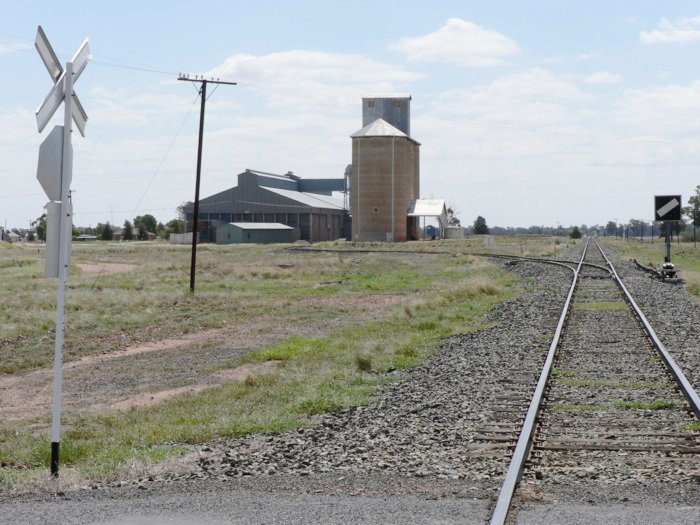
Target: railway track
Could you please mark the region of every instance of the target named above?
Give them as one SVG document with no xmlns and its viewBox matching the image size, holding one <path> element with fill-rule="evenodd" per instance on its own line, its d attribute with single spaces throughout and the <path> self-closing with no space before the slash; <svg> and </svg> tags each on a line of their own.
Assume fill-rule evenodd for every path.
<svg viewBox="0 0 700 525">
<path fill-rule="evenodd" d="M 647 482 L 682 483 L 700 479 L 700 399 L 660 342 L 595 240 L 588 240 L 578 265 L 570 265 L 574 279 L 542 371 L 525 416 L 518 418 L 526 390 L 523 386 L 504 399 L 502 420 L 483 428 L 483 449 L 509 447 L 513 454 L 491 521 L 495 525 L 515 520 L 511 511 L 519 502 L 519 491 L 526 485 L 529 492 L 546 492 L 548 486 L 560 484 L 580 485 L 592 482 L 606 484 L 643 483 Z M 514 448 L 514 424 L 523 425 Z"/>
</svg>

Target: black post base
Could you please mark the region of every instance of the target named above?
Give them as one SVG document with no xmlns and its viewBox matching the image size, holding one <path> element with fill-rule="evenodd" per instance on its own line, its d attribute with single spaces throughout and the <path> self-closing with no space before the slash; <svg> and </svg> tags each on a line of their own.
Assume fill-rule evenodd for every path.
<svg viewBox="0 0 700 525">
<path fill-rule="evenodd" d="M 60 442 L 51 442 L 51 461 L 50 465 L 51 475 L 58 478 L 59 464 Z"/>
</svg>

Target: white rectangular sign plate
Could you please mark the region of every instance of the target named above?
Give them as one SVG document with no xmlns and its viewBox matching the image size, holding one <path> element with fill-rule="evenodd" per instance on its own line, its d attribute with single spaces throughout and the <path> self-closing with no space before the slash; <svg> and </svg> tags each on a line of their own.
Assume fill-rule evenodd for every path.
<svg viewBox="0 0 700 525">
<path fill-rule="evenodd" d="M 59 79 L 53 87 L 40 107 L 36 110 L 37 123 L 39 131 L 41 133 L 60 105 L 64 98 L 64 93 L 65 73 L 62 73 Z"/>
<path fill-rule="evenodd" d="M 55 83 L 63 71 L 63 69 L 42 28 L 39 25 L 35 42 L 35 46 L 40 55 L 40 56 Z"/>
<path fill-rule="evenodd" d="M 677 199 L 673 199 L 658 210 L 657 211 L 658 215 L 661 217 L 665 216 L 666 214 L 675 208 L 680 204 L 678 200 Z"/>
<path fill-rule="evenodd" d="M 85 68 L 87 64 L 90 60 L 92 58 L 90 52 L 88 39 L 86 39 L 81 46 L 74 56 L 71 61 L 74 65 L 74 69 L 73 82 L 75 84 Z"/>
</svg>

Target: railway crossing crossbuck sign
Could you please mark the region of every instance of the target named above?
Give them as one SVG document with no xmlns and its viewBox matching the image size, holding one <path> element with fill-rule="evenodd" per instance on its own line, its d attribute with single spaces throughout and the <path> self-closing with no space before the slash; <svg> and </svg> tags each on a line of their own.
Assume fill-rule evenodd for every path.
<svg viewBox="0 0 700 525">
<path fill-rule="evenodd" d="M 680 221 L 682 209 L 681 204 L 681 195 L 667 195 L 665 196 L 655 196 L 655 202 L 654 209 L 656 221 Z"/>
<path fill-rule="evenodd" d="M 48 277 L 58 277 L 56 313 L 53 400 L 51 437 L 51 474 L 58 476 L 59 461 L 63 350 L 65 331 L 65 301 L 72 228 L 72 206 L 70 202 L 70 190 L 73 154 L 71 142 L 71 130 L 73 120 L 83 137 L 87 116 L 74 91 L 73 87 L 91 58 L 87 38 L 69 62 L 63 67 L 59 61 L 42 28 L 38 26 L 35 46 L 54 83 L 52 89 L 36 112 L 38 131 L 42 132 L 62 103 L 65 109 L 63 126 L 55 126 L 40 147 L 37 177 L 50 201 L 47 206 L 46 265 L 44 274 Z"/>
</svg>

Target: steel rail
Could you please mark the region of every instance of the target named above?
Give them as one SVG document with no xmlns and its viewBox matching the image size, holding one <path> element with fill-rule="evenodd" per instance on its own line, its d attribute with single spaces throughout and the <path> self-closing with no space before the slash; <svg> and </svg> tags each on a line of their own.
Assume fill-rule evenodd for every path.
<svg viewBox="0 0 700 525">
<path fill-rule="evenodd" d="M 623 291 L 627 300 L 632 307 L 636 315 L 640 321 L 665 365 L 670 373 L 689 402 L 692 409 L 696 416 L 700 419 L 700 398 L 695 390 L 656 334 L 649 322 L 637 304 L 617 273 L 614 267 L 603 251 L 599 243 L 595 240 L 596 245 L 601 254 L 608 265 L 616 281 Z"/>
<path fill-rule="evenodd" d="M 568 314 L 572 298 L 578 281 L 578 277 L 590 242 L 590 237 L 586 243 L 580 260 L 574 272 L 573 280 L 568 294 L 551 344 L 529 407 L 512 457 L 490 522 L 491 525 L 503 525 L 506 521 L 512 500 L 523 470 L 524 464 L 532 447 L 537 417 L 541 408 L 546 384 L 549 378 L 562 331 Z"/>
<path fill-rule="evenodd" d="M 282 250 L 289 251 L 312 253 L 377 253 L 400 254 L 449 255 L 455 255 L 455 252 L 442 251 L 438 250 L 421 251 L 417 250 L 400 250 L 346 249 L 318 248 L 298 247 L 286 247 Z M 557 259 L 549 259 L 506 254 L 470 253 L 468 252 L 461 255 L 471 255 L 477 257 L 485 257 L 511 259 L 563 266 L 573 270 L 570 264 L 578 265 L 581 261 L 572 261 Z M 609 269 L 601 265 L 583 262 L 582 265 L 596 268 L 610 273 Z"/>
</svg>

